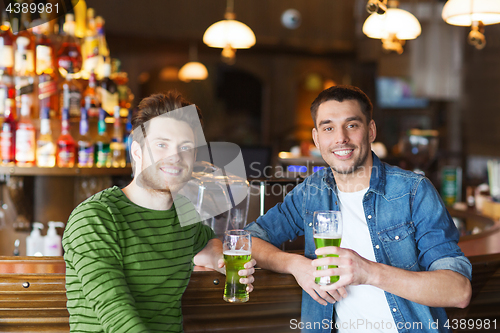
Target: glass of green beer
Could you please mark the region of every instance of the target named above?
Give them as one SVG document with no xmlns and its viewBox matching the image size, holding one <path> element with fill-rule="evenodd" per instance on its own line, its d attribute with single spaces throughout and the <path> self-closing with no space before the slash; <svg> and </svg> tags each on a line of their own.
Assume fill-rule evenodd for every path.
<svg viewBox="0 0 500 333">
<path fill-rule="evenodd" d="M 328 210 L 326 211 L 315 211 L 313 218 L 313 235 L 316 249 L 329 246 L 340 246 L 342 233 L 342 219 L 340 211 L 332 211 Z M 320 285 L 329 285 L 338 282 L 339 276 L 326 276 L 324 277 L 316 277 L 315 282 Z M 317 270 L 332 268 L 338 268 L 334 265 L 317 267 Z M 329 257 L 338 257 L 338 255 L 328 255 L 318 256 L 318 258 Z"/>
<path fill-rule="evenodd" d="M 227 230 L 224 235 L 223 244 L 223 252 L 226 269 L 226 279 L 223 298 L 225 301 L 235 303 L 248 301 L 249 297 L 249 294 L 246 290 L 247 285 L 239 283 L 240 278 L 245 278 L 238 275 L 238 271 L 244 269 L 244 264 L 251 260 L 251 237 L 249 232 L 244 230 Z"/>
</svg>

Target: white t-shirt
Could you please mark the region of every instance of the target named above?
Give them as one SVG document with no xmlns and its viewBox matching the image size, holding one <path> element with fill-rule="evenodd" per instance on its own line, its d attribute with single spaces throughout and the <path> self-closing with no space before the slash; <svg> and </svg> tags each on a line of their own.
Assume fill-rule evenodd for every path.
<svg viewBox="0 0 500 333">
<path fill-rule="evenodd" d="M 346 288 L 348 295 L 335 304 L 336 313 L 335 318 L 339 333 L 355 333 L 370 332 L 397 333 L 396 325 L 393 318 L 386 298 L 383 290 L 369 285 L 347 286 Z M 363 198 L 368 189 L 366 189 L 356 192 L 344 192 L 338 191 L 338 195 L 343 223 L 343 231 L 341 243 L 341 247 L 354 250 L 361 256 L 371 261 L 376 261 L 373 247 L 367 223 L 365 218 L 363 206 Z"/>
</svg>

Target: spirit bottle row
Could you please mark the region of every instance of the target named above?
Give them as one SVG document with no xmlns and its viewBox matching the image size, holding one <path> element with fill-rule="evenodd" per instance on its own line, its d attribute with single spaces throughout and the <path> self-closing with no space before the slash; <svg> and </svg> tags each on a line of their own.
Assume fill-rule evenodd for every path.
<svg viewBox="0 0 500 333">
<path fill-rule="evenodd" d="M 124 132 L 118 105 L 115 113 L 112 136 L 108 134 L 106 122 L 106 112 L 101 108 L 97 125 L 97 136 L 91 137 L 88 114 L 86 108 L 81 108 L 81 115 L 79 125 L 79 135 L 76 141 L 72 135 L 69 109 L 63 109 L 60 134 L 56 141 L 53 135 L 48 108 L 42 110 L 40 122 L 40 132 L 36 134 L 36 128 L 29 117 L 28 108 L 23 107 L 19 122 L 14 121 L 15 107 L 10 107 L 7 111 L 8 115 L 2 125 L 0 133 L 0 149 L 1 165 L 15 165 L 25 167 L 35 166 L 42 167 L 52 167 L 71 168 L 75 166 L 82 168 L 96 167 L 101 168 L 121 168 L 126 167 L 128 150 L 126 145 L 130 132 Z M 127 122 L 127 128 L 131 129 L 131 124 Z M 13 101 L 9 99 L 8 105 L 12 105 Z"/>
<path fill-rule="evenodd" d="M 35 25 L 33 28 L 26 29 L 13 33 L 9 19 L 4 11 L 0 28 L 0 117 L 5 117 L 6 100 L 14 90 L 15 104 L 18 115 L 21 108 L 23 95 L 28 95 L 30 114 L 33 118 L 38 118 L 44 108 L 49 108 L 51 118 L 60 118 L 64 109 L 69 109 L 71 119 L 80 117 L 80 107 L 87 107 L 89 117 L 98 117 L 98 108 L 102 108 L 112 116 L 116 105 L 129 109 L 132 96 L 127 86 L 128 80 L 125 73 L 113 72 L 104 32 L 104 20 L 99 17 L 94 18 L 94 11 L 90 7 L 87 12 L 86 32 L 83 38 L 76 38 L 75 33 L 76 25 L 73 13 L 66 14 L 62 34 L 52 34 L 49 23 Z M 22 26 L 30 27 L 29 11 L 21 17 Z M 119 70 L 118 64 L 114 69 Z M 116 60 L 113 64 L 120 63 Z"/>
<path fill-rule="evenodd" d="M 126 163 L 126 146 L 120 114 L 129 109 L 133 97 L 127 86 L 127 74 L 119 71 L 119 61 L 110 59 L 104 32 L 104 19 L 95 16 L 92 7 L 87 10 L 85 0 L 80 0 L 72 13 L 66 14 L 62 29 L 57 28 L 57 19 L 51 20 L 41 16 L 48 23 L 31 22 L 30 12 L 21 14 L 21 26 L 25 28 L 19 30 L 16 17 L 10 22 L 7 12 L 3 13 L 0 28 L 0 162 L 4 165 L 59 167 L 124 167 Z M 114 116 L 113 135 L 107 135 L 105 118 L 110 115 Z M 76 118 L 80 121 L 79 135 L 72 136 Z M 54 121 L 58 121 L 56 133 L 62 133 L 55 139 L 51 127 L 55 125 Z M 129 121 L 127 131 L 131 130 Z M 97 129 L 97 135 L 91 135 Z"/>
</svg>

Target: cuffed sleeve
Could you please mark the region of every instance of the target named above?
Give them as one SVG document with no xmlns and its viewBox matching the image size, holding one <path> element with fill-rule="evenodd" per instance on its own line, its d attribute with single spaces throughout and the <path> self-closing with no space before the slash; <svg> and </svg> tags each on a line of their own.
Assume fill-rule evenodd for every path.
<svg viewBox="0 0 500 333">
<path fill-rule="evenodd" d="M 250 232 L 251 236 L 254 237 L 258 238 L 270 243 L 270 240 L 268 235 L 266 231 L 260 225 L 255 222 L 250 223 L 252 224 L 247 225 L 244 229 Z"/>
<path fill-rule="evenodd" d="M 472 266 L 469 260 L 464 256 L 454 257 L 442 258 L 435 261 L 431 264 L 429 269 L 430 271 L 441 270 L 451 270 L 455 272 L 459 273 L 464 276 L 470 280 L 472 280 Z"/>
<path fill-rule="evenodd" d="M 437 267 L 447 266 L 447 269 L 456 270 L 470 279 L 470 263 L 457 244 L 459 239 L 459 233 L 453 221 L 437 191 L 427 178 L 422 178 L 416 186 L 414 198 L 412 205 L 413 219 L 416 229 L 415 238 L 417 242 L 418 250 L 418 260 L 420 267 L 427 271 L 438 269 Z"/>
</svg>

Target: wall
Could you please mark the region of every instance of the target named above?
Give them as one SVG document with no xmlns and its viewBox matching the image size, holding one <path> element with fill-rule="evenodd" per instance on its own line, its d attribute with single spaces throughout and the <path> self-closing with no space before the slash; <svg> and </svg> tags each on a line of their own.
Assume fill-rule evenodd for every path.
<svg viewBox="0 0 500 333">
<path fill-rule="evenodd" d="M 464 135 L 464 149 L 466 155 L 479 155 L 500 157 L 500 98 L 500 25 L 485 26 L 485 34 L 487 43 L 483 50 L 477 50 L 473 47 L 468 45 L 465 49 L 464 84 L 463 94 L 461 98 L 461 105 L 463 114 L 464 126 L 463 137 Z M 463 36 L 466 38 L 467 30 L 464 28 Z"/>
</svg>

